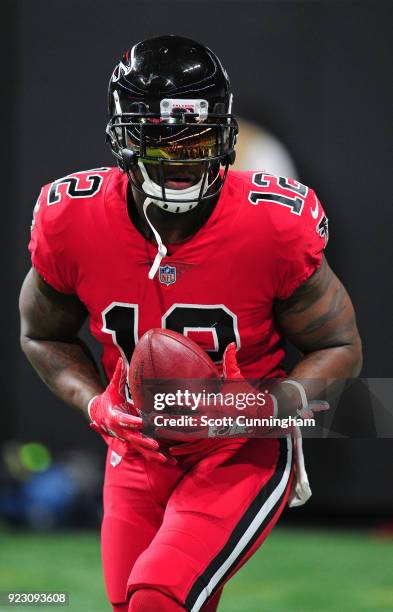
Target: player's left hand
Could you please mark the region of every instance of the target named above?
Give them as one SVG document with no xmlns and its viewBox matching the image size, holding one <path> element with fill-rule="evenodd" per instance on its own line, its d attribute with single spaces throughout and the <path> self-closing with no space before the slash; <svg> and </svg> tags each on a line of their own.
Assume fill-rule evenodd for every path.
<svg viewBox="0 0 393 612">
<path fill-rule="evenodd" d="M 239 391 L 246 391 L 244 385 L 248 385 L 249 393 L 257 393 L 256 389 L 249 385 L 242 375 L 237 362 L 236 353 L 237 349 L 235 343 L 231 343 L 226 348 L 223 357 L 223 378 L 228 381 L 224 386 L 227 393 L 230 389 L 234 393 L 236 393 L 236 385 L 231 385 L 231 381 L 243 381 L 242 388 L 238 387 Z M 306 405 L 300 408 L 293 410 L 294 416 L 298 416 L 302 418 L 313 418 L 315 413 L 328 410 L 330 407 L 329 403 L 323 400 L 309 400 Z M 274 416 L 289 416 L 290 412 L 286 406 L 279 406 L 275 395 L 271 393 L 267 393 L 267 402 L 274 409 L 270 411 Z M 269 411 L 264 408 L 263 411 L 264 414 Z"/>
</svg>

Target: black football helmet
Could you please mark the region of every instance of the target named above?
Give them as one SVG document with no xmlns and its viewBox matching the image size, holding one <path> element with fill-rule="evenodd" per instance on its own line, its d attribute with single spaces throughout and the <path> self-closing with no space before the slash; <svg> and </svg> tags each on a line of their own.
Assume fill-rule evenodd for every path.
<svg viewBox="0 0 393 612">
<path fill-rule="evenodd" d="M 109 82 L 108 101 L 110 119 L 106 129 L 108 142 L 120 168 L 127 172 L 134 187 L 161 208 L 169 212 L 185 212 L 193 208 L 203 199 L 217 196 L 224 183 L 229 165 L 234 162 L 237 124 L 231 112 L 232 98 L 228 76 L 216 55 L 208 48 L 192 40 L 178 36 L 170 35 L 146 40 L 138 43 L 125 53 L 115 68 Z M 221 166 L 225 167 L 223 173 L 219 172 Z"/>
</svg>

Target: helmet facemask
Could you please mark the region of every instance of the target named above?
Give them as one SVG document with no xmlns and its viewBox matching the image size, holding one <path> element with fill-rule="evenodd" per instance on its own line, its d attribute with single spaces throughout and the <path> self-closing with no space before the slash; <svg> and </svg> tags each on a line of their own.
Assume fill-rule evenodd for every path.
<svg viewBox="0 0 393 612">
<path fill-rule="evenodd" d="M 160 106 L 161 113 L 150 113 L 144 104 L 133 104 L 131 108 L 137 106 L 139 112 L 118 112 L 113 115 L 107 126 L 108 139 L 119 166 L 127 172 L 134 188 L 161 208 L 168 212 L 179 213 L 186 212 L 194 208 L 204 199 L 214 198 L 220 191 L 225 180 L 229 165 L 234 161 L 234 148 L 237 130 L 237 122 L 230 113 L 220 112 L 223 105 L 217 104 L 213 113 L 208 113 L 208 102 L 204 100 L 162 100 Z M 116 111 L 122 111 L 116 90 L 114 95 Z M 220 165 L 224 166 L 224 172 L 220 178 Z"/>
</svg>

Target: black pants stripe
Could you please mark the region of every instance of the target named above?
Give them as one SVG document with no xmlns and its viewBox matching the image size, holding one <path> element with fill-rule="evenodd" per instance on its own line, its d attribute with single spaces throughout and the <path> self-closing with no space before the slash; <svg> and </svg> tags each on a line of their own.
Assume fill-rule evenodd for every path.
<svg viewBox="0 0 393 612">
<path fill-rule="evenodd" d="M 279 440 L 280 452 L 275 472 L 266 484 L 265 483 L 233 530 L 226 544 L 211 562 L 202 575 L 200 575 L 193 585 L 186 599 L 186 609 L 192 612 L 198 612 L 208 599 L 225 581 L 228 576 L 247 554 L 272 519 L 279 507 L 285 494 L 290 477 L 292 464 L 292 438 L 288 436 Z"/>
</svg>

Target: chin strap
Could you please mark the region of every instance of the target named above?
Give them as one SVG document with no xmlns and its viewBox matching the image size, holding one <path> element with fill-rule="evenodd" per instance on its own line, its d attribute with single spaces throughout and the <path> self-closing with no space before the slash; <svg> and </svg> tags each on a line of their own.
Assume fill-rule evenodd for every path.
<svg viewBox="0 0 393 612">
<path fill-rule="evenodd" d="M 158 250 L 156 256 L 148 274 L 148 279 L 153 279 L 161 263 L 162 259 L 166 256 L 167 252 L 167 248 L 163 243 L 161 238 L 158 232 L 154 227 L 148 217 L 147 212 L 147 208 L 153 201 L 149 198 L 145 198 L 143 206 L 143 210 L 146 220 L 152 231 L 156 240 L 158 246 Z"/>
</svg>

